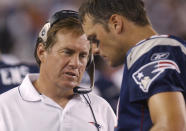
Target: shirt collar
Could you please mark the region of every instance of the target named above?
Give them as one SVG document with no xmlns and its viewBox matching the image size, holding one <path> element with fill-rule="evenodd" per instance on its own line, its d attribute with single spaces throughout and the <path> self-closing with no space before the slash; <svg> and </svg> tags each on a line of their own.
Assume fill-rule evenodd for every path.
<svg viewBox="0 0 186 131">
<path fill-rule="evenodd" d="M 27 101 L 41 101 L 42 99 L 42 95 L 40 95 L 40 94 L 35 88 L 32 83 L 33 81 L 37 80 L 37 79 L 39 76 L 39 74 L 35 74 L 37 73 L 33 74 L 27 74 L 23 81 L 22 80 L 22 84 L 19 87 L 19 91 L 22 98 Z M 77 94 L 71 99 L 74 99 L 82 101 L 83 103 L 87 103 L 86 102 L 82 95 Z"/>
<path fill-rule="evenodd" d="M 32 83 L 34 81 L 38 78 L 39 74 L 30 74 L 26 75 L 26 76 L 19 87 L 19 91 L 22 98 L 27 101 L 40 101 L 41 99 L 39 92 L 36 90 Z"/>
</svg>

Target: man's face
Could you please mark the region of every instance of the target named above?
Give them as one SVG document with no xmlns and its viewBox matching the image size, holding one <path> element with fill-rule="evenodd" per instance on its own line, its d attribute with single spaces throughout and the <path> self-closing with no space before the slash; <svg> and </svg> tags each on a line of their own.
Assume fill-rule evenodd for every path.
<svg viewBox="0 0 186 131">
<path fill-rule="evenodd" d="M 43 77 L 49 81 L 51 81 L 51 85 L 53 85 L 59 87 L 66 87 L 71 89 L 77 86 L 80 82 L 86 67 L 86 65 L 88 61 L 88 57 L 89 53 L 90 45 L 85 35 L 78 36 L 72 31 L 65 31 L 67 32 L 62 31 L 58 31 L 56 35 L 56 42 L 52 47 L 45 51 L 44 59 L 42 63 L 41 64 L 42 72 L 44 72 Z"/>
<path fill-rule="evenodd" d="M 120 63 L 121 59 L 118 58 L 121 57 L 117 55 L 119 55 L 118 50 L 120 53 L 121 49 L 119 45 L 115 40 L 115 33 L 114 35 L 112 31 L 107 31 L 102 24 L 98 23 L 97 24 L 93 24 L 93 20 L 92 17 L 86 15 L 85 18 L 85 20 L 82 26 L 89 41 L 93 43 L 94 44 L 93 48 L 93 52 L 95 52 L 94 50 L 98 51 L 103 58 L 107 61 L 109 65 L 114 66 L 118 66 Z M 97 42 L 99 42 L 99 47 L 95 48 L 94 49 L 96 41 Z"/>
</svg>

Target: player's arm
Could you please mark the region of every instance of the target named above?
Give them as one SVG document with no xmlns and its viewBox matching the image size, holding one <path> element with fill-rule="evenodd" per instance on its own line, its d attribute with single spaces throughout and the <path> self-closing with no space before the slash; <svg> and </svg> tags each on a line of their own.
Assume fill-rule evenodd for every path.
<svg viewBox="0 0 186 131">
<path fill-rule="evenodd" d="M 186 111 L 185 102 L 183 96 L 181 92 L 163 92 L 165 93 L 160 93 L 156 94 L 149 98 L 148 105 L 150 111 L 151 119 L 153 123 L 153 126 L 150 131 L 186 131 Z"/>
</svg>

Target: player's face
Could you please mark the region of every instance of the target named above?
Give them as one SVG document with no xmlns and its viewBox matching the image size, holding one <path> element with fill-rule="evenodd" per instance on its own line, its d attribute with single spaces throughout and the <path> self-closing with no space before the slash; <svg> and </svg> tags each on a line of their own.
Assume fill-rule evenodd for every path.
<svg viewBox="0 0 186 131">
<path fill-rule="evenodd" d="M 102 57 L 107 61 L 109 65 L 113 66 L 117 66 L 121 64 L 122 63 L 120 57 L 121 56 L 119 52 L 122 52 L 121 48 L 117 42 L 116 43 L 115 34 L 114 36 L 113 32 L 107 31 L 102 24 L 96 23 L 98 24 L 93 24 L 93 19 L 89 16 L 85 16 L 85 20 L 83 24 L 83 28 L 87 37 L 88 40 L 92 43 L 98 46 L 99 47 L 95 49 L 97 50 L 98 49 L 100 50 L 95 52 L 99 52 Z M 94 53 L 94 49 L 93 47 L 93 51 Z M 124 59 L 123 57 L 122 59 Z"/>
<path fill-rule="evenodd" d="M 70 32 L 65 32 L 59 31 L 56 35 L 56 43 L 54 44 L 52 48 L 45 52 L 45 58 L 42 64 L 43 69 L 45 73 L 44 74 L 48 81 L 51 81 L 51 84 L 56 86 L 59 87 L 66 87 L 71 89 L 75 87 L 79 84 L 85 70 L 88 59 L 90 45 L 85 35 L 79 36 L 76 35 Z"/>
</svg>

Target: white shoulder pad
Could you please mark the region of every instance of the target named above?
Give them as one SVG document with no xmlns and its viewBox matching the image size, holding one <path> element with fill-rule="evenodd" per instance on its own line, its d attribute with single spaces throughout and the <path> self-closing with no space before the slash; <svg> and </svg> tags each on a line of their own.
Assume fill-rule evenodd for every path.
<svg viewBox="0 0 186 131">
<path fill-rule="evenodd" d="M 161 45 L 174 46 L 179 46 L 184 54 L 186 54 L 186 47 L 176 40 L 170 38 L 164 37 L 159 37 L 155 38 L 152 39 L 148 40 L 147 40 L 140 44 L 135 46 L 136 47 L 133 47 L 127 57 L 127 66 L 129 70 L 133 64 L 144 54 L 151 50 L 153 47 Z"/>
</svg>

